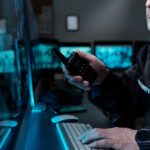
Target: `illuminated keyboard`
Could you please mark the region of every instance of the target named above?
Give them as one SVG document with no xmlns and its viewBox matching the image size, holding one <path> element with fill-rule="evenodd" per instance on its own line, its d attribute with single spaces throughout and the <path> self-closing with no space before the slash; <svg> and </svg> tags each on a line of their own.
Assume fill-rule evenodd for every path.
<svg viewBox="0 0 150 150">
<path fill-rule="evenodd" d="M 90 148 L 89 149 L 88 145 L 82 144 L 79 140 L 78 138 L 80 134 L 81 134 L 87 131 L 92 128 L 89 124 L 77 123 L 57 123 L 56 126 L 60 136 L 65 148 L 65 150 L 95 150 Z"/>
<path fill-rule="evenodd" d="M 11 128 L 7 127 L 8 128 L 4 127 L 0 127 L 0 150 L 4 148 L 6 145 L 4 144 L 6 144 L 11 133 Z"/>
</svg>

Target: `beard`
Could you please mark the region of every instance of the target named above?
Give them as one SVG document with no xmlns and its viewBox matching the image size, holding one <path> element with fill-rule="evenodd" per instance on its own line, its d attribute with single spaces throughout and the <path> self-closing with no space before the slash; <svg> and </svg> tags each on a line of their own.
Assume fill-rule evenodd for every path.
<svg viewBox="0 0 150 150">
<path fill-rule="evenodd" d="M 147 28 L 149 32 L 150 30 L 150 20 L 148 21 L 147 22 Z"/>
</svg>

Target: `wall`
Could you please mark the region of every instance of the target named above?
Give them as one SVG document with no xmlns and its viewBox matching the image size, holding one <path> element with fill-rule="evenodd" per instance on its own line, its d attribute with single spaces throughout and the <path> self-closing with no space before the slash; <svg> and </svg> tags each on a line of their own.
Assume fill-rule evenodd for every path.
<svg viewBox="0 0 150 150">
<path fill-rule="evenodd" d="M 20 7 L 22 7 L 21 2 L 23 2 L 23 0 L 1 0 L 0 5 L 0 18 L 2 18 L 6 19 L 6 22 L 7 32 L 20 39 L 23 37 L 24 37 L 24 23 L 23 21 L 24 19 L 23 14 L 24 16 L 23 8 Z M 30 25 L 31 31 L 30 29 L 31 37 L 32 38 L 38 37 L 37 36 L 37 32 L 38 34 L 37 28 L 37 24 L 36 17 L 35 17 L 29 0 L 29 6 L 30 20 Z"/>
<path fill-rule="evenodd" d="M 16 24 L 17 26 L 16 22 L 16 18 L 15 13 L 14 4 L 13 0 L 9 1 L 10 0 L 3 0 L 3 1 L 1 0 L 0 5 L 0 18 L 2 18 L 6 19 L 6 23 L 7 31 L 8 32 L 12 34 L 15 34 L 16 30 Z"/>
<path fill-rule="evenodd" d="M 145 1 L 141 0 L 74 0 L 55 0 L 53 1 L 54 13 L 54 36 L 60 40 L 63 41 L 82 41 L 105 40 L 144 40 L 148 38 L 149 34 L 147 30 L 145 16 Z M 78 32 L 67 32 L 65 26 L 65 17 L 69 14 L 79 14 L 80 28 Z"/>
<path fill-rule="evenodd" d="M 84 41 L 107 40 L 144 40 L 148 38 L 149 34 L 147 30 L 145 16 L 145 0 L 89 0 L 53 0 L 54 16 L 54 37 L 62 41 Z M 15 19 L 16 19 L 14 11 L 14 0 L 4 0 L 0 2 L 0 17 L 8 18 L 9 22 L 7 25 L 8 32 L 15 32 L 16 24 Z M 67 32 L 65 25 L 65 17 L 69 14 L 79 14 L 80 28 L 78 32 Z"/>
</svg>

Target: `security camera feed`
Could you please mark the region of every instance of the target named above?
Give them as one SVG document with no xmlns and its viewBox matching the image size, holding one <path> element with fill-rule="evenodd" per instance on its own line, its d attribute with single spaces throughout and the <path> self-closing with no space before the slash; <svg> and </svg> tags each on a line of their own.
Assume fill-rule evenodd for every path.
<svg viewBox="0 0 150 150">
<path fill-rule="evenodd" d="M 56 57 L 52 54 L 52 50 L 54 47 L 54 45 L 48 44 L 37 44 L 39 45 L 35 45 L 32 50 L 33 54 L 34 61 L 34 65 L 33 66 L 37 69 L 47 69 L 45 68 L 55 69 L 60 68 L 60 64 L 59 60 L 55 58 Z"/>
<path fill-rule="evenodd" d="M 0 54 L 0 73 L 8 73 L 15 72 L 16 71 L 15 64 L 15 54 L 13 50 L 9 50 L 5 51 L 1 51 Z"/>
<path fill-rule="evenodd" d="M 104 64 L 110 68 L 115 69 L 124 69 L 129 67 L 132 66 L 133 47 L 131 46 L 133 45 L 96 45 L 95 48 L 95 54 L 97 58 L 101 60 Z"/>
<path fill-rule="evenodd" d="M 41 43 L 43 44 L 37 44 L 32 47 L 32 68 L 35 69 L 56 69 L 61 68 L 60 61 L 57 59 L 55 57 L 52 53 L 52 49 L 54 48 L 54 45 L 50 44 L 45 44 Z M 20 47 L 21 58 L 20 62 L 21 60 L 21 66 L 22 70 L 25 70 L 26 68 L 26 62 L 25 53 L 25 49 L 22 45 L 22 47 Z"/>
<path fill-rule="evenodd" d="M 64 56 L 68 58 L 72 52 L 77 51 L 86 52 L 84 53 L 91 54 L 92 53 L 92 49 L 91 46 L 60 46 L 59 51 L 60 49 L 60 51 Z"/>
</svg>

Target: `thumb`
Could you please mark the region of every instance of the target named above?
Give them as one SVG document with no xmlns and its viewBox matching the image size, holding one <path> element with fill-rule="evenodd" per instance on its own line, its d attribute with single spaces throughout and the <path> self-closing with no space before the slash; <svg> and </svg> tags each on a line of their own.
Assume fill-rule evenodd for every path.
<svg viewBox="0 0 150 150">
<path fill-rule="evenodd" d="M 79 54 L 79 56 L 89 62 L 91 61 L 91 57 L 92 55 L 79 51 L 75 51 Z"/>
</svg>

